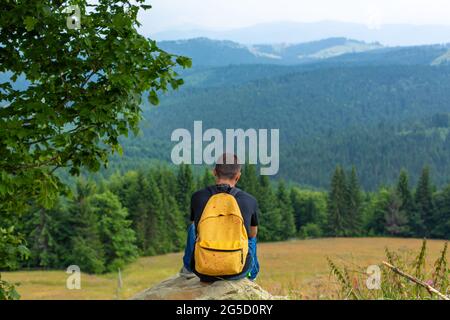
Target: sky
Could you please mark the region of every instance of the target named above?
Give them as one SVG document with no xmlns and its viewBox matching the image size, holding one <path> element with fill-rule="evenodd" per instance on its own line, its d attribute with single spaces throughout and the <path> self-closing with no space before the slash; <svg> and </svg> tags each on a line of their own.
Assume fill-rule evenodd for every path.
<svg viewBox="0 0 450 320">
<path fill-rule="evenodd" d="M 153 5 L 152 9 L 143 14 L 140 18 L 145 33 L 154 33 L 183 27 L 216 30 L 226 30 L 244 27 L 262 23 L 286 21 L 293 22 L 314 22 L 326 20 L 353 22 L 364 24 L 370 27 L 376 27 L 385 24 L 410 24 L 421 25 L 425 24 L 444 25 L 450 25 L 450 0 L 445 0 L 148 0 L 147 3 Z"/>
</svg>

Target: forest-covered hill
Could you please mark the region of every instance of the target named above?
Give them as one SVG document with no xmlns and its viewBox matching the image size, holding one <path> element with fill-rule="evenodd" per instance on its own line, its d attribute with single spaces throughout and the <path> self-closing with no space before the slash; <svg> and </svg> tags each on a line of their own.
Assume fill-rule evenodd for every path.
<svg viewBox="0 0 450 320">
<path fill-rule="evenodd" d="M 127 158 L 139 159 L 156 158 L 169 160 L 171 147 L 170 136 L 172 131 L 177 128 L 193 129 L 193 120 L 202 120 L 204 128 L 217 128 L 222 130 L 228 128 L 280 128 L 280 176 L 301 184 L 327 188 L 330 174 L 338 162 L 346 166 L 356 165 L 359 169 L 364 187 L 371 189 L 383 184 L 391 183 L 401 168 L 405 167 L 408 171 L 418 173 L 425 164 L 430 165 L 437 185 L 447 184 L 450 173 L 450 139 L 449 135 L 450 95 L 450 68 L 414 65 L 408 66 L 395 65 L 387 66 L 330 66 L 316 65 L 303 68 L 299 66 L 246 65 L 192 70 L 186 76 L 186 87 L 161 99 L 161 106 L 146 112 L 141 137 L 125 140 L 125 157 L 120 164 L 126 166 Z M 412 180 L 416 181 L 417 176 L 412 175 Z"/>
<path fill-rule="evenodd" d="M 141 124 L 142 131 L 138 138 L 124 138 L 124 158 L 112 157 L 110 173 L 118 168 L 126 170 L 157 160 L 170 161 L 170 151 L 174 144 L 170 141 L 171 132 L 177 128 L 192 129 L 194 120 L 203 120 L 203 128 L 256 128 L 280 128 L 280 170 L 278 176 L 303 185 L 324 188 L 328 187 L 329 178 L 337 162 L 346 166 L 357 165 L 361 174 L 361 181 L 366 190 L 391 183 L 402 166 L 412 173 L 411 179 L 414 183 L 422 167 L 429 164 L 435 182 L 441 186 L 449 182 L 450 172 L 450 140 L 449 136 L 450 88 L 449 45 L 437 45 L 406 47 L 380 47 L 376 44 L 364 51 L 317 58 L 317 52 L 332 51 L 337 47 L 365 44 L 344 38 L 333 38 L 308 43 L 291 45 L 260 45 L 246 46 L 228 41 L 216 41 L 207 39 L 161 42 L 161 47 L 171 52 L 190 56 L 193 60 L 194 68 L 181 72 L 185 82 L 179 91 L 161 97 L 161 106 L 151 109 L 144 101 L 145 119 Z M 26 81 L 20 76 L 15 85 L 26 88 Z M 0 74 L 0 80 L 7 80 L 7 74 Z M 271 55 L 280 55 L 282 63 Z"/>
</svg>

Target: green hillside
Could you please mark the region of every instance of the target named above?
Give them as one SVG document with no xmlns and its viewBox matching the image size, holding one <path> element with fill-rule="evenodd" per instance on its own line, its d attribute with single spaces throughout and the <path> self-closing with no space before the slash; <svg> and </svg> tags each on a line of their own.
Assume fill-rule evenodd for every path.
<svg viewBox="0 0 450 320">
<path fill-rule="evenodd" d="M 418 174 L 424 164 L 430 165 L 437 185 L 448 183 L 450 172 L 450 142 L 448 135 L 450 104 L 450 67 L 412 66 L 307 67 L 283 67 L 256 65 L 198 69 L 190 73 L 186 78 L 187 85 L 177 92 L 161 98 L 161 106 L 146 112 L 140 137 L 124 140 L 125 158 L 121 158 L 121 166 L 126 166 L 127 161 L 157 157 L 169 161 L 171 147 L 170 134 L 176 128 L 192 129 L 194 120 L 203 120 L 203 128 L 217 128 L 223 130 L 227 128 L 280 128 L 280 176 L 304 185 L 327 187 L 329 177 L 337 162 L 347 166 L 355 165 L 360 169 L 364 187 L 371 189 L 383 184 L 391 183 L 402 167 Z M 417 176 L 413 175 L 411 180 L 416 181 Z"/>
</svg>

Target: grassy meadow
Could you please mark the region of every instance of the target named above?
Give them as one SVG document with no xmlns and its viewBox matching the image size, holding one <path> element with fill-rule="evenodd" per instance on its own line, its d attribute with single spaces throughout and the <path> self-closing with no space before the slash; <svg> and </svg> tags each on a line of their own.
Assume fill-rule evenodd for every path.
<svg viewBox="0 0 450 320">
<path fill-rule="evenodd" d="M 274 295 L 287 295 L 293 299 L 331 299 L 336 288 L 335 278 L 331 277 L 326 257 L 330 257 L 337 264 L 342 263 L 353 264 L 360 266 L 368 266 L 374 264 L 380 264 L 385 258 L 385 247 L 406 254 L 411 251 L 417 253 L 420 249 L 422 240 L 418 239 L 384 238 L 327 238 L 310 240 L 296 240 L 274 243 L 263 243 L 258 245 L 258 255 L 260 260 L 261 272 L 256 282 Z M 182 252 L 157 256 L 140 258 L 122 270 L 122 276 L 123 288 L 118 292 L 118 273 L 111 273 L 103 275 L 94 275 L 82 274 L 81 281 L 81 290 L 67 290 L 65 284 L 68 275 L 63 271 L 28 271 L 6 272 L 2 273 L 3 280 L 20 283 L 18 290 L 23 299 L 126 299 L 143 290 L 176 273 L 181 267 Z M 427 262 L 431 265 L 439 255 L 445 241 L 440 240 L 427 240 L 428 258 Z"/>
</svg>

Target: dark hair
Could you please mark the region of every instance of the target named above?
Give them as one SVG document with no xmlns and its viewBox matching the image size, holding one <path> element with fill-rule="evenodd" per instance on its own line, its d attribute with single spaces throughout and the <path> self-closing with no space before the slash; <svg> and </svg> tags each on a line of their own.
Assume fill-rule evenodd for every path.
<svg viewBox="0 0 450 320">
<path fill-rule="evenodd" d="M 216 162 L 215 169 L 216 173 L 219 178 L 223 178 L 232 179 L 241 171 L 241 164 L 239 164 L 239 160 L 237 156 L 235 154 L 225 153 L 220 156 Z"/>
</svg>

